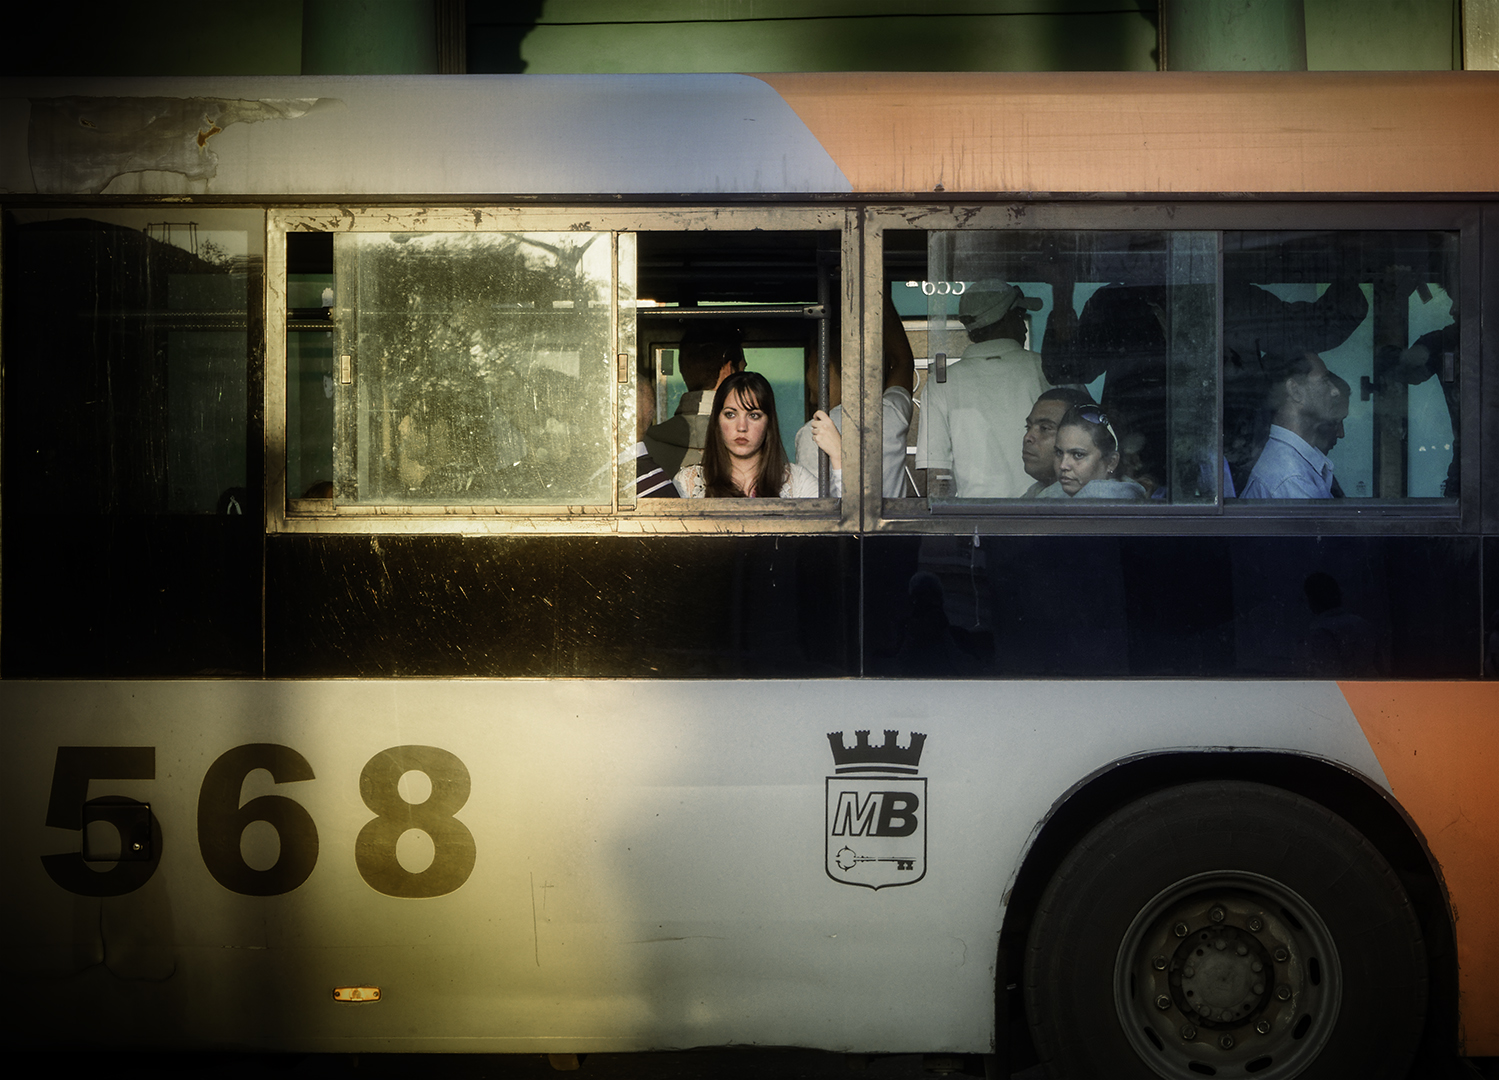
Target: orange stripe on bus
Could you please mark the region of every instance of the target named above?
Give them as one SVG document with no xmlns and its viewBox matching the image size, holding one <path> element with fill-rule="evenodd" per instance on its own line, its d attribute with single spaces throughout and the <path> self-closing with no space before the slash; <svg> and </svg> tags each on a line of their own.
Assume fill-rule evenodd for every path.
<svg viewBox="0 0 1499 1080">
<path fill-rule="evenodd" d="M 1472 1056 L 1499 1056 L 1499 683 L 1380 683 L 1348 682 L 1339 685 L 1387 775 L 1394 794 L 1420 828 L 1443 873 L 1456 918 L 1460 1008 L 1467 1053 Z"/>
<path fill-rule="evenodd" d="M 1045 72 L 1037 73 L 784 73 L 755 75 L 777 90 L 828 152 L 857 192 L 1054 192 L 1118 193 L 1325 192 L 1490 192 L 1499 188 L 1499 139 L 1481 137 L 1499 115 L 1499 72 L 1135 72 Z"/>
</svg>

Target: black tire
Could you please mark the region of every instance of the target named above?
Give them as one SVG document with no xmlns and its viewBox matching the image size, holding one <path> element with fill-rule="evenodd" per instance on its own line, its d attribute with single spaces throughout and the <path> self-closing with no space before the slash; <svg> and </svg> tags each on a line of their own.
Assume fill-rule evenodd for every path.
<svg viewBox="0 0 1499 1080">
<path fill-rule="evenodd" d="M 1105 819 L 1070 852 L 1045 890 L 1029 934 L 1024 976 L 1026 1005 L 1033 1039 L 1050 1076 L 1081 1080 L 1196 1080 L 1204 1076 L 1261 1080 L 1393 1080 L 1405 1076 L 1423 1029 L 1427 998 L 1427 961 L 1416 914 L 1393 869 L 1359 832 L 1318 804 L 1279 789 L 1242 782 L 1208 782 L 1171 788 L 1138 800 Z"/>
</svg>

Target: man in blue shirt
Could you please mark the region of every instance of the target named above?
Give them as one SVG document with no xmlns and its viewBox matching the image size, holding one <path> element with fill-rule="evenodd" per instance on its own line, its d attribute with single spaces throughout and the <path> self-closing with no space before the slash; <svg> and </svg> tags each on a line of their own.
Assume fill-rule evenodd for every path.
<svg viewBox="0 0 1499 1080">
<path fill-rule="evenodd" d="M 1269 438 L 1240 497 L 1276 499 L 1333 498 L 1333 464 L 1316 444 L 1324 441 L 1328 422 L 1342 411 L 1347 397 L 1318 354 L 1305 351 L 1285 365 L 1283 378 L 1272 386 L 1268 403 L 1273 412 Z"/>
</svg>

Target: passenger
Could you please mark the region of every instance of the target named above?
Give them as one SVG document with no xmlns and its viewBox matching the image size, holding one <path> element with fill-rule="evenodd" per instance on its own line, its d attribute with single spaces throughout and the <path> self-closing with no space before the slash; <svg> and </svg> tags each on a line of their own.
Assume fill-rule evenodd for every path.
<svg viewBox="0 0 1499 1080">
<path fill-rule="evenodd" d="M 973 342 L 947 371 L 945 383 L 929 376 L 924 389 L 916 466 L 928 470 L 928 496 L 1020 498 L 1031 482 L 1013 440 L 1013 432 L 1023 425 L 1030 406 L 1050 385 L 1043 376 L 1041 356 L 1025 348 L 1028 312 L 1039 309 L 1041 301 L 1026 296 L 1017 286 L 1001 281 L 979 281 L 968 287 L 959 300 L 959 317 Z"/>
<path fill-rule="evenodd" d="M 699 335 L 689 331 L 680 344 L 678 362 L 687 391 L 680 401 L 673 417 L 650 427 L 644 434 L 643 440 L 651 457 L 671 476 L 683 468 L 701 462 L 709 425 L 709 416 L 712 394 L 728 375 L 744 370 L 745 361 L 742 343 L 718 331 Z"/>
<path fill-rule="evenodd" d="M 1057 480 L 1056 465 L 1054 452 L 1057 429 L 1062 418 L 1072 406 L 1093 404 L 1088 392 L 1067 387 L 1059 387 L 1046 391 L 1038 398 L 1026 420 L 1026 428 L 1022 443 L 1022 457 L 1026 473 L 1035 480 L 1023 497 L 1034 498 Z"/>
<path fill-rule="evenodd" d="M 1120 474 L 1122 461 L 1118 438 L 1107 415 L 1095 405 L 1082 405 L 1069 408 L 1057 427 L 1054 451 L 1057 481 L 1037 494 L 1038 498 L 1076 497 L 1134 501 L 1145 501 L 1148 493 L 1139 483 Z"/>
<path fill-rule="evenodd" d="M 1273 383 L 1266 403 L 1272 415 L 1268 439 L 1240 496 L 1257 499 L 1332 498 L 1333 464 L 1312 441 L 1319 438 L 1319 430 L 1335 416 L 1347 397 L 1339 388 L 1317 352 L 1299 352 L 1292 361 L 1276 366 L 1281 376 Z"/>
<path fill-rule="evenodd" d="M 653 457 L 643 438 L 655 417 L 655 389 L 649 368 L 637 369 L 637 399 L 636 428 L 637 440 L 632 449 L 621 454 L 620 466 L 633 466 L 635 474 L 635 494 L 637 498 L 675 498 L 679 497 L 671 477 Z"/>
<path fill-rule="evenodd" d="M 692 498 L 758 497 L 763 498 L 815 498 L 818 494 L 817 476 L 786 458 L 775 409 L 774 394 L 769 382 L 759 373 L 744 370 L 726 377 L 715 392 L 702 464 L 686 467 L 675 475 L 675 486 L 682 496 Z M 841 494 L 841 450 L 837 431 L 827 413 L 818 411 L 812 422 L 813 436 L 832 461 L 832 494 Z"/>
<path fill-rule="evenodd" d="M 1329 287 L 1314 301 L 1284 301 L 1268 290 L 1245 279 L 1249 265 L 1225 258 L 1224 269 L 1222 342 L 1223 442 L 1235 486 L 1242 491 L 1246 488 L 1256 451 L 1265 438 L 1260 409 L 1277 378 L 1277 360 L 1304 350 L 1321 354 L 1341 346 L 1366 319 L 1370 304 L 1360 285 L 1358 234 L 1346 234 L 1352 245 L 1337 254 Z"/>
<path fill-rule="evenodd" d="M 901 498 L 906 492 L 905 470 L 909 427 L 913 412 L 914 354 L 892 300 L 887 296 L 885 300 L 884 325 L 884 389 L 882 397 L 882 493 L 885 498 Z M 818 449 L 810 421 L 797 431 L 794 441 L 797 463 L 816 475 Z M 835 351 L 830 358 L 829 415 L 837 431 L 841 432 L 842 421 L 840 365 Z M 808 400 L 816 401 L 817 364 L 807 366 Z"/>
<path fill-rule="evenodd" d="M 1126 456 L 1139 457 L 1140 464 L 1133 476 L 1153 478 L 1151 486 L 1167 479 L 1168 400 L 1167 379 L 1169 289 L 1162 285 L 1109 283 L 1096 290 L 1083 305 L 1081 319 L 1074 311 L 1074 284 L 1069 272 L 1062 272 L 1053 284 L 1053 305 L 1042 340 L 1043 373 L 1053 385 L 1080 385 L 1106 375 L 1101 394 L 1101 405 L 1120 427 Z"/>
<path fill-rule="evenodd" d="M 1349 414 L 1351 402 L 1351 387 L 1346 381 L 1329 369 L 1329 377 L 1335 387 L 1339 390 L 1341 397 L 1334 407 L 1334 414 L 1318 423 L 1315 436 L 1311 441 L 1312 445 L 1324 454 L 1329 456 L 1337 443 L 1345 436 L 1344 422 Z M 1344 494 L 1335 475 L 1331 483 L 1331 492 L 1333 498 L 1343 498 Z"/>
<path fill-rule="evenodd" d="M 1348 382 L 1328 368 L 1328 379 L 1339 395 L 1333 404 L 1333 410 L 1331 414 L 1317 422 L 1311 444 L 1324 454 L 1330 454 L 1338 441 L 1345 437 L 1344 422 L 1349 414 L 1351 402 L 1351 387 Z"/>
</svg>

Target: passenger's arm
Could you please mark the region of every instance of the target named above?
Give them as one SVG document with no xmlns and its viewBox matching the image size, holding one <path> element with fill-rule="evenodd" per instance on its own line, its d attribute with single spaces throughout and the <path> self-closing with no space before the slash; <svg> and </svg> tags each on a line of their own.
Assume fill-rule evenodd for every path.
<svg viewBox="0 0 1499 1080">
<path fill-rule="evenodd" d="M 818 409 L 808 426 L 812 437 L 816 444 L 830 458 L 830 468 L 836 471 L 841 469 L 841 434 L 827 412 Z"/>
</svg>

